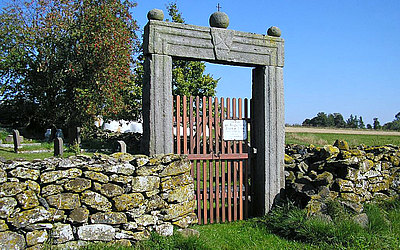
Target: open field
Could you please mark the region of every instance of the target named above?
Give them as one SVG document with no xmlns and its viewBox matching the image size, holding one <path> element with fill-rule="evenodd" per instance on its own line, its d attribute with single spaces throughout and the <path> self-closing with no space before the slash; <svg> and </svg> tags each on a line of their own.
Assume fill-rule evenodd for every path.
<svg viewBox="0 0 400 250">
<path fill-rule="evenodd" d="M 400 145 L 400 132 L 382 131 L 363 130 L 341 129 L 310 128 L 304 127 L 286 127 L 285 144 L 297 144 L 308 145 L 312 144 L 316 146 L 321 146 L 329 144 L 331 145 L 337 140 L 344 140 L 348 142 L 350 146 L 354 147 L 363 144 L 369 146 L 381 146 L 389 144 Z"/>
<path fill-rule="evenodd" d="M 364 130 L 358 129 L 349 129 L 327 128 L 322 128 L 302 127 L 285 127 L 285 131 L 288 133 L 313 133 L 334 134 L 342 134 L 363 135 L 385 135 L 400 136 L 400 132 L 394 131 L 371 130 L 363 129 Z"/>
</svg>

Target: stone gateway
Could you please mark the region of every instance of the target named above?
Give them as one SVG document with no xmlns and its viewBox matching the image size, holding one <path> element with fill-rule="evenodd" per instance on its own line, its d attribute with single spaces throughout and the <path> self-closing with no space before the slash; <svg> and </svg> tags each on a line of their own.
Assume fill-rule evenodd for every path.
<svg viewBox="0 0 400 250">
<path fill-rule="evenodd" d="M 229 18 L 223 13 L 213 14 L 211 24 L 217 27 L 203 27 L 162 21 L 163 14 L 158 10 L 151 10 L 148 15 L 149 21 L 145 28 L 144 40 L 145 70 L 143 89 L 143 132 L 142 151 L 146 154 L 173 153 L 173 107 L 172 84 L 172 59 L 202 60 L 213 63 L 253 67 L 252 97 L 256 116 L 252 117 L 252 131 L 251 140 L 252 146 L 257 152 L 253 161 L 255 176 L 253 183 L 254 195 L 253 207 L 256 215 L 262 215 L 269 211 L 274 201 L 284 187 L 284 112 L 283 77 L 284 55 L 284 40 L 279 37 L 281 33 L 278 27 L 271 27 L 266 35 L 262 35 L 225 29 L 229 23 Z M 222 21 L 218 24 L 216 17 Z"/>
</svg>

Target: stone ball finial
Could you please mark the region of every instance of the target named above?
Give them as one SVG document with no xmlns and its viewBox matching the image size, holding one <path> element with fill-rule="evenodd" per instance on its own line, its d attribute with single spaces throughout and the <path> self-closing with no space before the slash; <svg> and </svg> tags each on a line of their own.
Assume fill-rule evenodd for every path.
<svg viewBox="0 0 400 250">
<path fill-rule="evenodd" d="M 149 11 L 147 15 L 148 20 L 156 20 L 163 21 L 164 17 L 164 14 L 162 10 L 158 9 L 153 9 Z"/>
<path fill-rule="evenodd" d="M 274 26 L 272 26 L 268 29 L 267 34 L 269 36 L 280 37 L 281 35 L 281 31 L 278 27 Z"/>
<path fill-rule="evenodd" d="M 227 28 L 229 25 L 229 18 L 227 14 L 223 12 L 217 11 L 218 12 L 214 12 L 210 17 L 209 22 L 211 27 L 222 28 Z"/>
</svg>

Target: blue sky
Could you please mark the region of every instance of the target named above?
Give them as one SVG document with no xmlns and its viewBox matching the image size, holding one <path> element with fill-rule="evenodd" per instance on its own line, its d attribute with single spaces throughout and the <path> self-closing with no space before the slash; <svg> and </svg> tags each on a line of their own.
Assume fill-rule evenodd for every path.
<svg viewBox="0 0 400 250">
<path fill-rule="evenodd" d="M 209 26 L 209 16 L 216 11 L 217 2 L 222 6 L 221 11 L 227 13 L 230 19 L 229 29 L 262 34 L 271 26 L 278 26 L 282 32 L 282 36 L 285 40 L 285 60 L 284 75 L 285 97 L 285 119 L 288 124 L 301 123 L 304 119 L 313 117 L 319 112 L 333 113 L 338 111 L 347 119 L 351 114 L 362 116 L 365 123 L 372 123 L 372 118 L 377 117 L 382 124 L 392 121 L 400 109 L 400 0 L 277 0 L 273 1 L 249 0 L 245 1 L 231 0 L 175 0 L 187 24 Z M 217 96 L 226 97 L 251 97 L 251 68 L 207 64 L 207 72 L 221 79 L 217 88 Z M 169 0 L 137 0 L 138 6 L 132 9 L 132 13 L 142 30 L 147 21 L 147 12 L 154 8 L 162 9 L 167 17 L 166 5 Z M 4 5 L 5 0 L 0 0 L 0 6 Z"/>
<path fill-rule="evenodd" d="M 400 109 L 400 0 L 336 0 L 332 1 L 310 0 L 286 0 L 264 1 L 249 0 L 245 1 L 229 0 L 177 0 L 176 2 L 187 24 L 208 26 L 209 16 L 216 11 L 216 6 L 219 2 L 223 12 L 227 13 L 230 19 L 229 29 L 262 34 L 271 26 L 278 26 L 282 32 L 282 36 L 285 40 L 285 60 L 284 75 L 285 97 L 285 119 L 288 124 L 301 123 L 306 118 L 312 118 L 320 111 L 329 113 L 339 112 L 347 119 L 351 114 L 361 116 L 367 125 L 376 116 L 382 124 L 392 121 Z M 217 96 L 230 97 L 251 97 L 251 69 L 247 68 L 208 64 L 206 71 L 221 79 L 217 88 Z M 147 22 L 146 13 L 154 8 L 162 9 L 167 17 L 165 6 L 169 1 L 155 0 L 150 1 L 138 0 L 138 5 L 134 10 L 134 16 L 142 28 Z"/>
</svg>

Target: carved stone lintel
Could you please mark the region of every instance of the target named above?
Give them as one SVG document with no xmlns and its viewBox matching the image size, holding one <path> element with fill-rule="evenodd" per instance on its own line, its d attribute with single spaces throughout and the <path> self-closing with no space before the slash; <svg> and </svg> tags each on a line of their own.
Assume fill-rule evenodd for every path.
<svg viewBox="0 0 400 250">
<path fill-rule="evenodd" d="M 284 63 L 284 41 L 282 38 L 219 28 L 197 26 L 178 23 L 164 22 L 151 19 L 145 28 L 144 42 L 144 54 L 148 55 L 152 54 L 167 55 L 174 58 L 196 60 L 201 60 L 218 63 L 224 63 L 232 65 L 247 66 L 274 66 L 283 67 Z"/>
<path fill-rule="evenodd" d="M 214 51 L 216 60 L 228 60 L 230 59 L 229 55 L 231 48 L 233 40 L 233 35 L 232 31 L 228 30 L 221 29 L 215 28 L 211 28 L 212 44 L 213 42 L 214 47 Z"/>
</svg>

